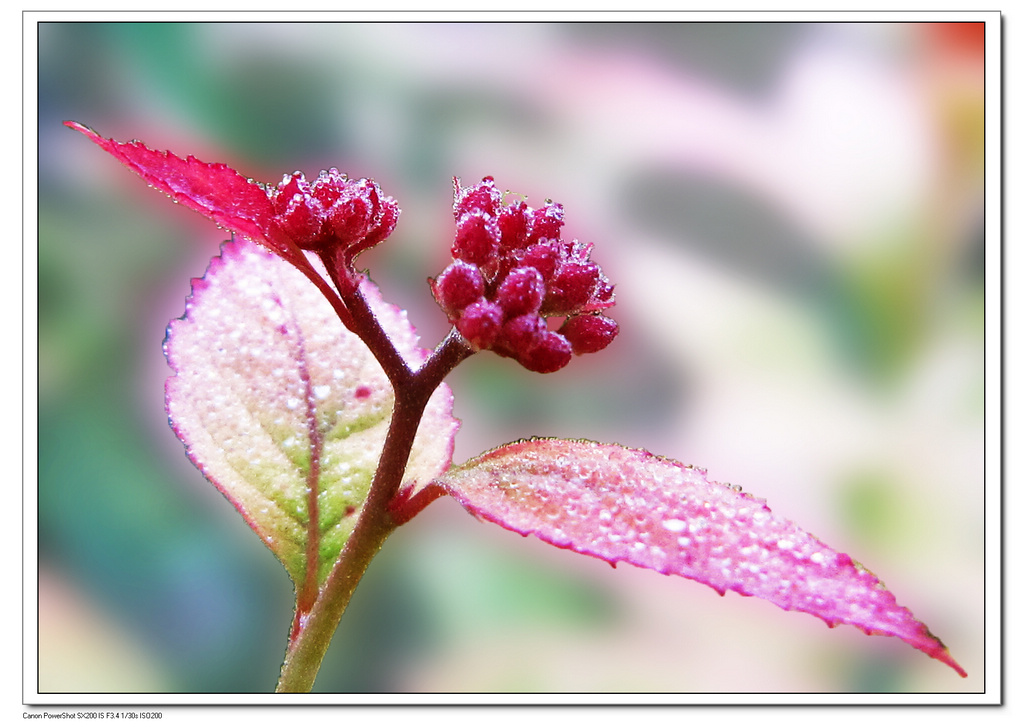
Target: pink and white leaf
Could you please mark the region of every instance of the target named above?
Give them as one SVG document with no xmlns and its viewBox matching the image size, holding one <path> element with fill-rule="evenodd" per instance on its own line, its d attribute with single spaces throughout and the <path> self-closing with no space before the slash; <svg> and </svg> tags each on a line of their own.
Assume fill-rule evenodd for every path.
<svg viewBox="0 0 1024 727">
<path fill-rule="evenodd" d="M 967 676 L 938 639 L 891 595 L 877 577 L 844 553 L 839 553 L 793 523 L 774 514 L 761 499 L 707 479 L 705 471 L 645 452 L 614 445 L 575 440 L 531 439 L 499 447 L 445 473 L 436 482 L 473 514 L 524 535 L 532 534 L 549 543 L 614 563 L 623 562 L 700 581 L 724 594 L 728 590 L 765 599 L 783 608 L 813 614 L 832 626 L 850 624 L 869 634 L 893 635 Z"/>
<path fill-rule="evenodd" d="M 201 281 L 195 279 L 184 317 L 170 324 L 164 350 L 175 374 L 166 382 L 166 402 L 172 426 L 187 448 L 190 458 L 233 504 L 284 565 L 297 585 L 304 584 L 308 566 L 314 565 L 318 584 L 325 578 L 357 521 L 380 455 L 393 407 L 393 389 L 378 363 L 362 341 L 343 326 L 323 294 L 296 268 L 251 242 L 239 240 L 226 244 Z M 431 397 L 407 468 L 405 486 L 414 488 L 427 484 L 449 466 L 457 421 L 451 416 L 452 396 L 443 384 Z M 363 280 L 362 292 L 384 329 L 414 369 L 427 355 L 403 312 L 383 302 L 374 284 Z"/>
</svg>

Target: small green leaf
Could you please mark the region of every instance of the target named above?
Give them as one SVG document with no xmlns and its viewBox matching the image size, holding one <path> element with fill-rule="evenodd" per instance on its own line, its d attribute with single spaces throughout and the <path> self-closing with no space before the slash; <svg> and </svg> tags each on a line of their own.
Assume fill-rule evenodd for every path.
<svg viewBox="0 0 1024 727">
<path fill-rule="evenodd" d="M 246 240 L 227 243 L 202 280 L 195 280 L 184 317 L 171 323 L 164 348 L 174 375 L 167 380 L 166 401 L 171 424 L 197 466 L 237 508 L 247 522 L 284 565 L 298 588 L 305 582 L 307 568 L 316 568 L 317 584 L 322 583 L 356 524 L 379 458 L 393 408 L 393 391 L 384 373 L 363 342 L 341 324 L 329 303 L 307 278 L 288 263 Z M 452 393 L 442 384 L 428 404 L 406 472 L 405 485 L 415 487 L 429 483 L 449 465 L 457 422 L 451 415 Z M 403 312 L 383 302 L 374 284 L 364 280 L 362 293 L 412 369 L 427 356 Z"/>
</svg>

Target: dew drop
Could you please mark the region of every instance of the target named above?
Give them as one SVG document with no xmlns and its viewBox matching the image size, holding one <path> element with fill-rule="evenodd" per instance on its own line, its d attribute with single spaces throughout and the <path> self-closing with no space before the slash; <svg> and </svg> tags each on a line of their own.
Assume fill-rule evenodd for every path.
<svg viewBox="0 0 1024 727">
<path fill-rule="evenodd" d="M 671 532 L 681 532 L 687 529 L 687 524 L 685 521 L 677 519 L 668 519 L 661 522 L 662 527 Z"/>
</svg>

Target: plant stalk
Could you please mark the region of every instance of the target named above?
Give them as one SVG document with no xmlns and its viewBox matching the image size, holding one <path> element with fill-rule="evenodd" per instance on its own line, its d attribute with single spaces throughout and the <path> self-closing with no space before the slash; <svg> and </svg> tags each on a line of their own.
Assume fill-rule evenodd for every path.
<svg viewBox="0 0 1024 727">
<path fill-rule="evenodd" d="M 370 562 L 396 527 L 388 511 L 389 491 L 398 489 L 411 449 L 413 440 L 425 402 L 417 407 L 398 404 L 402 400 L 396 396 L 396 405 L 382 455 L 369 495 L 357 524 L 334 566 L 305 622 L 300 624 L 298 635 L 289 645 L 277 687 L 278 692 L 310 692 L 332 637 L 357 586 Z"/>
<path fill-rule="evenodd" d="M 392 517 L 389 506 L 399 491 L 421 418 L 431 395 L 447 374 L 461 361 L 473 352 L 464 339 L 453 330 L 420 369 L 410 375 L 407 366 L 389 368 L 386 362 L 395 360 L 389 356 L 379 357 L 395 388 L 395 406 L 376 473 L 358 522 L 307 616 L 300 618 L 289 641 L 276 692 L 310 692 L 331 640 L 358 584 L 371 561 L 398 525 Z M 356 318 L 366 320 L 357 313 Z"/>
</svg>

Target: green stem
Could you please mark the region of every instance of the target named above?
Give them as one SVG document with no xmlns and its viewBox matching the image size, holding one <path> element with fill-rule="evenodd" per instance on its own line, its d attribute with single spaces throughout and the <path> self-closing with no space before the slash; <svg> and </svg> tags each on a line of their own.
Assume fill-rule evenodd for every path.
<svg viewBox="0 0 1024 727">
<path fill-rule="evenodd" d="M 425 403 L 415 406 L 399 403 L 404 400 L 396 395 L 395 408 L 385 445 L 369 495 L 357 524 L 324 585 L 316 602 L 287 652 L 277 688 L 277 692 L 309 692 L 331 639 L 352 596 L 367 567 L 395 527 L 387 508 L 389 491 L 399 485 L 411 450 L 412 442 Z"/>
<path fill-rule="evenodd" d="M 358 584 L 371 561 L 397 526 L 389 511 L 389 505 L 398 493 L 422 414 L 432 393 L 455 365 L 473 352 L 454 330 L 420 369 L 410 375 L 406 366 L 388 372 L 395 388 L 395 406 L 382 453 L 368 496 L 357 524 L 323 586 L 308 616 L 298 623 L 288 647 L 277 688 L 277 692 L 308 692 L 312 687 L 329 644 Z"/>
</svg>

